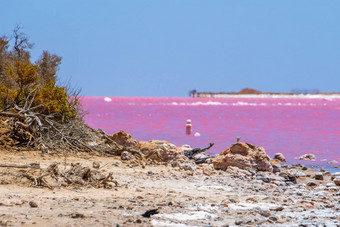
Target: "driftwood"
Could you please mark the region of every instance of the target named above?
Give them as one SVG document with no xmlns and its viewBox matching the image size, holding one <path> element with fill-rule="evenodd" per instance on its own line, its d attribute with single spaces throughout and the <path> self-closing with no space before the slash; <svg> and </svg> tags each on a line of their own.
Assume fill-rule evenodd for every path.
<svg viewBox="0 0 340 227">
<path fill-rule="evenodd" d="M 25 117 L 21 115 L 16 113 L 6 112 L 0 112 L 0 116 L 6 117 L 10 117 L 17 118 L 19 120 L 24 121 L 25 119 Z"/>
<path fill-rule="evenodd" d="M 215 143 L 210 143 L 208 147 L 202 149 L 200 148 L 195 148 L 189 151 L 185 152 L 184 151 L 184 155 L 190 159 L 193 159 L 196 154 L 204 152 L 211 148 L 214 144 Z"/>
<path fill-rule="evenodd" d="M 38 163 L 32 163 L 24 165 L 10 164 L 0 164 L 0 167 L 15 168 L 29 168 L 40 169 L 40 164 Z"/>
<path fill-rule="evenodd" d="M 35 91 L 31 93 L 27 99 L 23 101 L 24 105 L 19 107 L 19 105 L 13 104 L 0 111 L 0 117 L 5 118 L 7 123 L 10 128 L 10 136 L 17 142 L 16 146 L 24 146 L 33 148 L 48 153 L 58 153 L 65 156 L 65 160 L 70 153 L 85 152 L 100 155 L 121 155 L 122 152 L 127 151 L 140 159 L 145 161 L 151 156 L 155 154 L 160 157 L 159 153 L 156 151 L 146 155 L 138 149 L 119 145 L 104 132 L 100 130 L 95 130 L 86 125 L 81 118 L 67 119 L 69 120 L 62 119 L 58 114 L 49 114 L 49 115 L 38 112 L 41 105 L 32 106 L 32 99 L 35 95 Z"/>
<path fill-rule="evenodd" d="M 125 186 L 119 184 L 114 178 L 112 172 L 105 175 L 97 170 L 85 167 L 78 163 L 71 163 L 71 167 L 64 171 L 60 171 L 58 167 L 59 163 L 53 163 L 45 169 L 36 170 L 32 171 L 26 171 L 22 174 L 15 176 L 19 177 L 23 177 L 28 179 L 32 182 L 30 186 L 39 187 L 46 187 L 52 189 L 55 187 L 80 186 L 92 186 L 96 188 L 101 188 L 110 189 L 114 187 L 118 187 Z M 54 183 L 50 184 L 45 178 L 49 176 L 48 181 L 53 179 Z"/>
<path fill-rule="evenodd" d="M 49 175 L 48 173 L 37 177 L 34 176 L 26 173 L 26 174 L 22 175 L 25 177 L 32 181 L 33 181 L 33 185 L 35 186 L 39 186 L 46 187 L 50 189 L 52 189 L 52 187 L 48 184 L 44 178 L 45 177 Z"/>
</svg>

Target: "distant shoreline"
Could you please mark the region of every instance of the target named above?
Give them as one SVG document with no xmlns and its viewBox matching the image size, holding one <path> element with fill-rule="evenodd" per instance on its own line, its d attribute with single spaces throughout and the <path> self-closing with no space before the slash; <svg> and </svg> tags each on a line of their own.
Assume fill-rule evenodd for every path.
<svg viewBox="0 0 340 227">
<path fill-rule="evenodd" d="M 239 94 L 233 93 L 235 94 L 229 93 L 222 93 L 224 94 L 216 93 L 203 93 L 199 95 L 198 95 L 192 98 L 307 98 L 316 99 L 321 98 L 328 99 L 332 99 L 336 98 L 336 99 L 340 98 L 340 93 L 334 94 L 328 94 L 324 93 L 316 94 L 300 94 L 278 93 L 274 93 L 254 94 Z"/>
<path fill-rule="evenodd" d="M 284 93 L 266 92 L 262 92 L 254 89 L 246 88 L 244 89 L 243 89 L 239 92 L 198 92 L 195 90 L 190 91 L 189 94 L 190 97 L 199 98 L 206 98 L 204 97 L 213 98 L 230 98 L 234 97 L 255 98 L 265 97 L 282 98 L 340 98 L 340 94 L 339 92 L 315 93 Z"/>
</svg>

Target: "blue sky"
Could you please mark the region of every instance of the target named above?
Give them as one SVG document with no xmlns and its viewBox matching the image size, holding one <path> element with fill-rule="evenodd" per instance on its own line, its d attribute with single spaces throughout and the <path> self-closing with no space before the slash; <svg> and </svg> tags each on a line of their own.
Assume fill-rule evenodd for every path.
<svg viewBox="0 0 340 227">
<path fill-rule="evenodd" d="M 293 89 L 318 89 L 323 92 L 340 91 L 340 1 L 291 0 L 275 1 L 250 0 L 218 1 L 181 0 L 129 1 L 99 0 L 95 1 L 39 0 L 2 0 L 0 18 L 0 34 L 10 35 L 16 24 L 21 24 L 35 46 L 33 50 L 33 60 L 37 59 L 44 49 L 63 57 L 59 73 L 59 77 L 63 83 L 70 81 L 73 87 L 81 88 L 84 96 L 167 96 L 186 97 L 191 89 L 202 91 L 238 91 L 245 87 L 249 87 L 264 91 L 289 92 Z"/>
</svg>

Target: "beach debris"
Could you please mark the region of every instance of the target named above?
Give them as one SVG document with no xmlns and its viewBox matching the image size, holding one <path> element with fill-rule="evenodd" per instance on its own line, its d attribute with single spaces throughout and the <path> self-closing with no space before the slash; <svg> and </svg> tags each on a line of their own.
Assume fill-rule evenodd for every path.
<svg viewBox="0 0 340 227">
<path fill-rule="evenodd" d="M 286 160 L 283 154 L 281 153 L 277 153 L 275 154 L 273 159 L 282 163 L 282 162 L 286 162 Z"/>
<path fill-rule="evenodd" d="M 198 132 L 195 132 L 194 136 L 196 137 L 200 137 L 202 135 Z"/>
<path fill-rule="evenodd" d="M 184 155 L 190 159 L 194 159 L 194 156 L 199 153 L 202 153 L 210 149 L 214 144 L 215 143 L 209 143 L 209 146 L 205 148 L 195 148 L 186 152 L 184 152 Z"/>
<path fill-rule="evenodd" d="M 211 159 L 212 160 L 215 156 L 212 156 L 206 153 L 197 153 L 197 154 L 193 156 L 193 159 L 196 164 L 208 163 L 212 163 Z"/>
<path fill-rule="evenodd" d="M 167 162 L 173 159 L 179 155 L 183 154 L 183 150 L 175 145 L 166 141 L 159 140 L 143 141 L 138 141 L 132 138 L 130 134 L 123 132 L 125 131 L 121 131 L 107 137 L 105 143 L 111 146 L 111 142 L 114 147 L 116 143 L 117 145 L 110 153 L 114 155 L 120 155 L 122 160 L 130 160 L 134 158 L 138 159 L 144 163 L 148 163 L 148 160 L 152 160 L 158 162 Z"/>
<path fill-rule="evenodd" d="M 124 160 L 131 160 L 134 156 L 129 152 L 125 151 L 121 153 L 121 159 Z"/>
<path fill-rule="evenodd" d="M 102 188 L 109 189 L 121 186 L 117 181 L 113 179 L 113 173 L 111 172 L 107 173 L 88 167 L 83 166 L 78 163 L 71 163 L 71 167 L 63 170 L 63 171 L 58 168 L 59 163 L 53 163 L 45 169 L 32 169 L 25 171 L 21 174 L 17 174 L 16 177 L 27 178 L 31 182 L 30 186 L 37 187 L 45 187 L 49 189 L 54 189 L 55 187 L 78 186 L 91 186 L 95 188 Z"/>
<path fill-rule="evenodd" d="M 151 216 L 159 213 L 158 208 L 154 209 L 152 209 L 148 210 L 144 213 L 140 216 L 142 216 L 146 218 L 150 218 Z"/>
<path fill-rule="evenodd" d="M 273 167 L 270 162 L 270 158 L 266 153 L 263 147 L 255 146 L 247 143 L 237 142 L 230 147 L 223 151 L 213 160 L 213 164 L 215 169 L 226 170 L 228 166 L 235 166 L 241 169 L 247 169 L 252 168 L 258 171 L 266 171 L 273 172 Z"/>
<path fill-rule="evenodd" d="M 20 165 L 14 164 L 0 164 L 0 167 L 13 168 L 29 168 L 40 169 L 40 163 L 31 163 L 29 164 Z"/>
<path fill-rule="evenodd" d="M 314 154 L 305 154 L 303 155 L 298 158 L 299 160 L 303 160 L 316 161 L 316 158 Z"/>
</svg>

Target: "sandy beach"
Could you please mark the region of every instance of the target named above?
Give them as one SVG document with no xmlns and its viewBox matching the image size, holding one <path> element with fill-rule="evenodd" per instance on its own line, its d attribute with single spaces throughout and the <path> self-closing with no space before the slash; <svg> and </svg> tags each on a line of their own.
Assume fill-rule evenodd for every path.
<svg viewBox="0 0 340 227">
<path fill-rule="evenodd" d="M 238 226 L 340 226 L 339 216 L 340 210 L 340 187 L 335 185 L 331 179 L 332 173 L 324 173 L 324 180 L 314 180 L 315 172 L 301 165 L 283 165 L 280 173 L 259 172 L 254 173 L 234 167 L 226 170 L 214 170 L 212 164 L 206 164 L 196 165 L 195 170 L 183 170 L 166 165 L 131 166 L 131 161 L 123 161 L 118 157 L 101 157 L 81 154 L 67 158 L 65 167 L 65 157 L 46 155 L 36 151 L 12 152 L 1 151 L 1 163 L 18 164 L 40 163 L 40 169 L 1 167 L 0 171 L 1 179 L 0 192 L 2 196 L 0 207 L 0 222 L 2 226 Z M 60 162 L 58 168 L 62 171 L 69 168 L 71 163 L 78 163 L 93 170 L 94 162 L 101 167 L 96 166 L 99 172 L 105 175 L 109 172 L 113 173 L 113 178 L 118 184 L 113 184 L 112 188 L 96 188 L 92 186 L 66 185 L 61 182 L 57 182 L 48 175 L 45 179 L 52 188 L 35 185 L 22 174 L 28 171 L 33 171 L 32 175 L 38 175 L 54 162 Z M 158 213 L 144 218 L 143 213 L 156 208 Z M 296 176 L 295 180 L 282 177 L 288 174 Z"/>
</svg>

